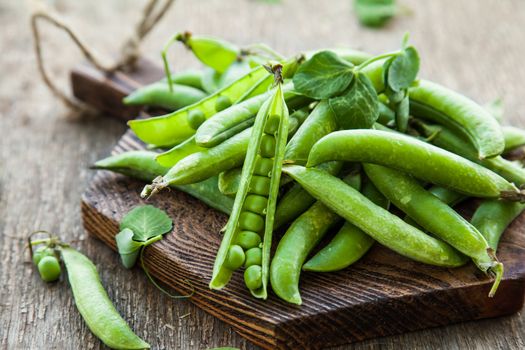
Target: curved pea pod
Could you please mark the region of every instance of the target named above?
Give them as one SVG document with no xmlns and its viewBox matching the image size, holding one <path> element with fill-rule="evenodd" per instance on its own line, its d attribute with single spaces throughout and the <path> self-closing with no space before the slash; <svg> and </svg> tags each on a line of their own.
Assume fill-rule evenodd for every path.
<svg viewBox="0 0 525 350">
<path fill-rule="evenodd" d="M 221 83 L 221 77 L 222 75 L 213 69 L 209 67 L 205 67 L 203 71 L 203 74 L 201 78 L 201 84 L 202 86 L 204 91 L 209 94 L 212 94 L 216 92 L 220 89 L 219 86 Z"/>
<path fill-rule="evenodd" d="M 320 101 L 317 105 L 306 119 L 301 126 L 290 140 L 286 147 L 285 158 L 288 161 L 293 161 L 298 164 L 305 164 L 308 159 L 308 154 L 315 143 L 324 136 L 338 129 L 334 114 L 331 109 L 327 101 Z"/>
<path fill-rule="evenodd" d="M 345 161 L 354 161 L 384 165 L 405 172 L 425 181 L 444 186 L 470 196 L 493 198 L 504 198 L 512 200 L 521 200 L 522 195 L 516 186 L 495 173 L 479 165 L 457 155 L 409 136 L 397 133 L 377 130 L 346 130 L 332 133 L 324 137 L 314 145 L 310 153 L 307 166 L 311 167 L 324 162 L 336 160 Z"/>
<path fill-rule="evenodd" d="M 225 195 L 231 196 L 236 194 L 239 188 L 242 168 L 233 168 L 233 169 L 227 170 L 219 174 L 219 179 L 218 183 L 219 191 Z"/>
<path fill-rule="evenodd" d="M 124 105 L 143 105 L 159 107 L 171 110 L 176 110 L 197 102 L 208 95 L 201 90 L 191 87 L 177 84 L 173 84 L 170 89 L 168 85 L 164 83 L 154 83 L 138 89 L 123 99 Z"/>
<path fill-rule="evenodd" d="M 507 180 L 519 186 L 525 185 L 525 170 L 521 167 L 499 156 L 482 160 L 477 157 L 476 149 L 469 143 L 450 130 L 445 127 L 420 123 L 419 125 L 425 136 L 429 138 L 431 143 L 439 147 L 459 155 L 483 166 L 491 170 Z"/>
<path fill-rule="evenodd" d="M 155 160 L 157 153 L 149 151 L 130 151 L 123 153 L 114 155 L 96 162 L 93 167 L 94 169 L 107 170 L 123 174 L 138 179 L 149 182 L 153 181 L 157 177 L 166 173 L 169 169 L 162 166 Z M 202 201 L 211 207 L 229 215 L 233 206 L 233 200 L 229 197 L 225 196 L 219 192 L 218 185 L 218 177 L 211 177 L 204 181 L 193 184 L 183 185 L 172 185 L 172 187 L 182 191 Z"/>
<path fill-rule="evenodd" d="M 477 150 L 479 159 L 491 158 L 502 153 L 505 145 L 504 138 L 499 125 L 497 121 L 491 116 L 489 112 L 468 98 L 431 81 L 421 80 L 417 85 L 409 89 L 410 103 L 410 113 L 414 116 L 432 120 L 451 128 L 467 136 Z"/>
<path fill-rule="evenodd" d="M 499 262 L 483 236 L 477 229 L 449 206 L 432 194 L 427 191 L 413 178 L 396 170 L 373 164 L 364 164 L 364 168 L 367 175 L 384 195 L 398 208 L 410 216 L 417 224 L 448 243 L 462 253 L 470 257 L 479 269 L 486 273 L 491 273 L 495 275 L 495 281 L 489 295 L 493 296 L 503 275 L 503 265 Z"/>
<path fill-rule="evenodd" d="M 204 73 L 203 70 L 190 69 L 171 74 L 171 82 L 176 84 L 188 86 L 193 87 L 200 90 L 204 90 L 202 83 L 202 77 Z M 163 83 L 167 83 L 167 77 L 161 80 Z"/>
<path fill-rule="evenodd" d="M 299 283 L 301 268 L 306 258 L 328 231 L 332 227 L 340 221 L 340 217 L 320 202 L 315 202 L 309 209 L 302 214 L 294 221 L 280 240 L 270 266 L 270 278 L 272 289 L 279 297 L 287 302 L 300 305 L 302 302 L 299 290 Z M 360 172 L 351 174 L 345 178 L 345 181 L 350 183 L 354 187 L 358 189 L 360 186 Z"/>
<path fill-rule="evenodd" d="M 288 113 L 280 84 L 273 97 L 266 102 L 258 113 L 253 129 L 242 172 L 240 186 L 236 196 L 232 213 L 226 227 L 225 233 L 215 261 L 212 278 L 209 285 L 211 289 L 221 289 L 227 284 L 235 268 L 230 264 L 232 251 L 241 232 L 248 231 L 262 234 L 261 265 L 250 265 L 245 271 L 244 276 L 245 282 L 252 295 L 258 298 L 266 299 L 274 216 L 280 181 L 282 164 L 288 132 Z"/>
<path fill-rule="evenodd" d="M 374 240 L 360 229 L 349 222 L 345 222 L 329 243 L 318 252 L 303 265 L 303 270 L 307 271 L 326 272 L 338 271 L 347 267 L 354 263 L 363 257 L 373 245 Z M 377 189 L 368 179 L 363 186 L 362 193 L 370 200 L 377 205 L 388 210 L 390 202 Z"/>
<path fill-rule="evenodd" d="M 505 142 L 505 146 L 504 153 L 510 152 L 518 148 L 525 146 L 525 130 L 516 127 L 508 126 L 501 126 Z"/>
<path fill-rule="evenodd" d="M 205 119 L 209 118 L 217 112 L 216 107 L 217 100 L 223 95 L 232 101 L 235 101 L 244 94 L 245 90 L 249 88 L 262 77 L 268 74 L 264 67 L 258 67 L 253 69 L 245 75 L 229 85 L 208 96 L 196 103 L 169 114 L 153 118 L 133 120 L 127 123 L 140 140 L 158 146 L 172 146 L 184 141 L 195 133 L 195 129 L 191 127 L 188 121 L 188 117 L 190 112 L 197 110 L 203 113 Z"/>
<path fill-rule="evenodd" d="M 405 222 L 398 217 L 379 206 L 373 203 L 359 192 L 339 179 L 320 170 L 313 168 L 309 169 L 301 166 L 291 165 L 283 166 L 283 171 L 299 183 L 313 196 L 346 220 L 362 230 L 383 245 L 411 259 L 436 266 L 455 267 L 463 265 L 466 261 L 466 257 L 447 244 L 429 236 Z"/>
<path fill-rule="evenodd" d="M 133 333 L 126 321 L 121 317 L 110 300 L 100 281 L 96 267 L 86 256 L 71 248 L 62 248 L 61 253 L 68 275 L 76 306 L 90 330 L 105 344 L 111 348 L 118 349 L 149 349 L 150 345 Z"/>
<path fill-rule="evenodd" d="M 520 203 L 516 203 L 497 200 L 485 200 L 479 206 L 472 217 L 471 222 L 481 233 L 485 238 L 492 249 L 496 251 L 502 234 L 505 230 L 512 222 L 516 218 L 525 210 L 525 205 Z"/>
<path fill-rule="evenodd" d="M 225 72 L 228 68 L 240 55 L 240 48 L 228 42 L 214 37 L 193 35 L 188 32 L 177 34 L 177 40 L 181 41 L 187 48 L 191 50 L 198 59 L 204 64 L 212 68 L 221 74 Z"/>
</svg>

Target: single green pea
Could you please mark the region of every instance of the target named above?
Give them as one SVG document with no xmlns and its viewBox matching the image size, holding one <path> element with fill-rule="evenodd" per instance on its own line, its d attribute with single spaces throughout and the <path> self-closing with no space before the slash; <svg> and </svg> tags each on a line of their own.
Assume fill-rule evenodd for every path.
<svg viewBox="0 0 525 350">
<path fill-rule="evenodd" d="M 262 263 L 262 249 L 259 247 L 253 247 L 245 252 L 246 257 L 244 265 L 247 268 L 254 265 L 261 265 Z"/>
<path fill-rule="evenodd" d="M 253 173 L 257 175 L 266 176 L 270 176 L 271 171 L 273 167 L 273 160 L 269 158 L 265 158 L 258 156 L 256 161 L 255 164 Z"/>
<path fill-rule="evenodd" d="M 274 135 L 277 133 L 279 126 L 281 117 L 277 115 L 272 115 L 270 116 L 269 116 L 264 129 L 265 133 L 269 134 Z"/>
<path fill-rule="evenodd" d="M 264 134 L 261 139 L 260 150 L 260 154 L 261 156 L 266 158 L 270 158 L 274 157 L 275 153 L 276 144 L 276 140 L 274 136 L 266 134 Z"/>
<path fill-rule="evenodd" d="M 243 264 L 245 260 L 245 255 L 244 251 L 242 247 L 238 245 L 233 245 L 229 248 L 227 257 L 225 261 L 225 266 L 231 270 L 235 270 L 241 267 Z"/>
<path fill-rule="evenodd" d="M 60 264 L 57 258 L 53 256 L 45 256 L 40 259 L 37 266 L 40 276 L 45 282 L 50 282 L 55 281 L 59 278 L 61 273 L 61 269 Z"/>
<path fill-rule="evenodd" d="M 206 121 L 206 117 L 204 113 L 201 109 L 197 109 L 189 111 L 187 119 L 188 120 L 188 124 L 192 129 L 197 130 L 201 124 L 202 124 Z"/>
<path fill-rule="evenodd" d="M 269 177 L 261 176 L 253 176 L 251 181 L 250 183 L 249 192 L 261 195 L 266 196 L 269 194 L 270 186 L 270 179 Z"/>
<path fill-rule="evenodd" d="M 215 104 L 215 108 L 217 112 L 224 110 L 232 105 L 232 101 L 231 100 L 228 96 L 223 95 L 218 97 Z"/>
<path fill-rule="evenodd" d="M 237 235 L 236 240 L 236 244 L 240 246 L 245 250 L 248 250 L 254 247 L 257 247 L 261 242 L 261 238 L 259 234 L 255 232 L 249 231 L 242 231 Z"/>
<path fill-rule="evenodd" d="M 251 194 L 246 197 L 243 209 L 247 210 L 260 214 L 265 214 L 266 209 L 268 202 L 268 201 L 267 197 L 262 196 L 253 194 Z"/>
<path fill-rule="evenodd" d="M 32 259 L 35 266 L 37 266 L 41 259 L 46 256 L 54 256 L 56 257 L 53 249 L 43 246 L 42 246 L 34 250 Z"/>
<path fill-rule="evenodd" d="M 244 278 L 246 286 L 251 290 L 255 290 L 261 287 L 262 285 L 262 269 L 260 265 L 252 265 L 247 268 L 244 273 Z"/>
<path fill-rule="evenodd" d="M 264 226 L 264 221 L 263 217 L 257 214 L 251 212 L 245 211 L 240 214 L 239 221 L 239 225 L 241 229 L 256 232 L 260 232 L 263 230 Z"/>
</svg>

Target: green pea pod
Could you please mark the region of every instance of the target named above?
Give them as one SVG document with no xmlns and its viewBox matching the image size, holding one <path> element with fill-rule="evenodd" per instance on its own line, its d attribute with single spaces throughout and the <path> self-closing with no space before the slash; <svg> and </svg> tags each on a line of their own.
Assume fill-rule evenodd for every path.
<svg viewBox="0 0 525 350">
<path fill-rule="evenodd" d="M 334 114 L 331 109 L 327 101 L 321 101 L 316 106 L 304 122 L 291 139 L 286 148 L 285 159 L 289 161 L 293 161 L 298 164 L 305 164 L 308 159 L 308 155 L 313 145 L 324 136 L 338 129 Z"/>
<path fill-rule="evenodd" d="M 144 181 L 150 182 L 159 176 L 164 174 L 169 170 L 155 161 L 157 153 L 149 151 L 131 151 L 122 153 L 97 161 L 93 167 L 94 169 L 107 170 L 123 174 Z M 189 194 L 194 197 L 202 201 L 211 207 L 227 214 L 231 212 L 233 201 L 230 197 L 225 196 L 219 192 L 218 185 L 218 177 L 211 177 L 204 181 L 193 184 L 183 185 L 172 185 L 172 187 Z"/>
<path fill-rule="evenodd" d="M 346 130 L 331 133 L 316 143 L 310 153 L 307 166 L 311 167 L 327 161 L 355 161 L 382 165 L 406 172 L 422 180 L 441 185 L 465 194 L 478 197 L 497 198 L 505 198 L 511 200 L 521 200 L 522 195 L 516 186 L 489 170 L 455 154 L 429 144 L 412 137 L 397 133 L 377 130 Z"/>
<path fill-rule="evenodd" d="M 171 83 L 178 84 L 196 88 L 197 89 L 204 91 L 202 83 L 202 77 L 204 73 L 203 70 L 190 69 L 179 72 L 171 74 Z M 166 84 L 168 79 L 165 78 L 160 81 Z"/>
<path fill-rule="evenodd" d="M 201 85 L 203 86 L 203 90 L 208 94 L 212 94 L 216 92 L 220 89 L 219 86 L 221 83 L 221 74 L 211 68 L 207 67 L 206 66 L 203 70 L 203 74 L 201 78 Z"/>
<path fill-rule="evenodd" d="M 204 148 L 197 145 L 195 141 L 195 136 L 192 136 L 185 141 L 175 146 L 169 150 L 165 152 L 161 153 L 156 156 L 156 161 L 164 167 L 172 167 L 181 160 L 189 155 L 202 151 Z"/>
<path fill-rule="evenodd" d="M 110 300 L 100 281 L 96 267 L 86 256 L 71 248 L 61 248 L 61 253 L 68 275 L 76 306 L 90 330 L 105 344 L 110 348 L 119 349 L 149 349 L 150 345 L 133 333 L 126 321 L 121 317 Z"/>
<path fill-rule="evenodd" d="M 332 227 L 341 220 L 339 216 L 334 213 L 321 202 L 315 202 L 312 206 L 295 220 L 280 240 L 270 266 L 270 280 L 273 291 L 282 299 L 290 303 L 301 305 L 302 302 L 299 290 L 299 280 L 302 266 L 306 258 L 328 231 Z M 346 182 L 350 182 L 352 187 L 359 189 L 360 185 L 360 173 L 355 173 L 346 177 Z"/>
<path fill-rule="evenodd" d="M 227 170 L 219 174 L 218 183 L 219 191 L 225 195 L 231 196 L 236 194 L 239 188 L 242 168 L 232 168 L 234 169 Z"/>
<path fill-rule="evenodd" d="M 218 87 L 219 89 L 229 85 L 230 84 L 251 71 L 252 68 L 247 60 L 243 58 L 239 58 L 239 59 L 233 62 L 220 76 L 218 83 Z"/>
<path fill-rule="evenodd" d="M 293 221 L 308 209 L 315 202 L 315 198 L 314 198 L 298 184 L 294 184 L 291 189 L 287 191 L 279 201 L 277 205 L 276 213 L 274 223 L 274 229 L 278 229 L 283 225 Z M 342 168 L 342 162 L 329 162 L 319 166 L 319 168 L 333 175 L 338 174 Z"/>
<path fill-rule="evenodd" d="M 190 126 L 188 122 L 188 116 L 191 111 L 200 110 L 206 119 L 210 117 L 216 113 L 216 102 L 221 96 L 225 96 L 232 101 L 235 101 L 244 94 L 245 90 L 249 88 L 267 73 L 264 67 L 257 67 L 241 78 L 229 85 L 221 89 L 196 103 L 169 114 L 162 116 L 145 119 L 139 119 L 128 122 L 129 126 L 143 142 L 159 146 L 172 146 L 184 141 L 195 133 L 195 129 Z"/>
<path fill-rule="evenodd" d="M 303 270 L 308 271 L 325 272 L 329 272 L 341 270 L 349 266 L 357 261 L 372 247 L 374 240 L 357 227 L 349 222 L 345 222 L 341 228 L 327 245 L 318 252 L 309 260 L 303 266 Z M 371 181 L 365 181 L 362 192 L 371 202 L 388 210 L 390 202 L 377 189 Z"/>
<path fill-rule="evenodd" d="M 176 110 L 195 103 L 207 96 L 207 94 L 200 90 L 192 87 L 177 84 L 173 84 L 171 92 L 167 84 L 158 82 L 143 87 L 136 90 L 123 99 L 124 105 L 143 105 L 159 107 L 169 110 Z"/>
<path fill-rule="evenodd" d="M 499 156 L 487 159 L 481 160 L 477 157 L 477 153 L 474 147 L 450 130 L 442 126 L 430 125 L 419 123 L 418 125 L 425 136 L 429 138 L 431 143 L 439 147 L 454 153 L 479 164 L 495 172 L 508 181 L 512 182 L 518 186 L 525 185 L 525 170 L 521 167 L 517 166 L 513 163 Z"/>
<path fill-rule="evenodd" d="M 418 181 L 403 173 L 396 170 L 373 164 L 364 164 L 364 168 L 367 175 L 383 194 L 398 208 L 410 216 L 415 222 L 428 231 L 448 243 L 462 253 L 470 257 L 480 270 L 486 273 L 490 272 L 496 276 L 494 284 L 489 295 L 493 296 L 496 291 L 503 274 L 503 265 L 498 262 L 494 253 L 481 233 L 471 224 L 449 206 L 423 188 Z"/>
<path fill-rule="evenodd" d="M 477 154 L 479 159 L 491 158 L 500 154 L 504 151 L 505 142 L 501 129 L 497 121 L 485 109 L 466 97 L 435 83 L 421 79 L 417 85 L 409 89 L 410 103 L 410 112 L 414 116 L 432 120 L 451 128 L 463 134 L 468 137 L 477 150 Z"/>
<path fill-rule="evenodd" d="M 239 190 L 236 196 L 233 209 L 214 265 L 213 274 L 210 284 L 210 289 L 221 289 L 227 284 L 235 268 L 238 268 L 240 259 L 234 259 L 233 252 L 237 251 L 236 239 L 240 232 L 251 232 L 260 233 L 264 232 L 262 242 L 262 254 L 261 265 L 251 265 L 245 271 L 245 282 L 251 293 L 258 298 L 266 299 L 274 216 L 275 211 L 285 147 L 288 133 L 288 113 L 280 83 L 274 95 L 265 103 L 258 113 L 251 135 L 251 141 L 247 151 L 242 173 Z M 266 184 L 265 188 L 260 189 L 259 183 Z M 263 215 L 265 219 L 259 224 Z"/>
<path fill-rule="evenodd" d="M 494 200 L 485 200 L 479 206 L 472 217 L 471 222 L 481 233 L 485 238 L 492 249 L 496 251 L 502 234 L 515 218 L 517 218 L 525 209 L 525 204 Z"/>
<path fill-rule="evenodd" d="M 504 153 L 507 153 L 518 148 L 525 146 L 525 130 L 516 127 L 508 126 L 501 126 L 505 142 L 505 146 Z"/>
<path fill-rule="evenodd" d="M 212 68 L 221 74 L 225 72 L 228 68 L 240 55 L 240 49 L 236 46 L 230 43 L 217 38 L 205 36 L 199 36 L 193 35 L 188 32 L 177 34 L 176 39 L 182 42 L 187 48 L 191 50 L 198 59 L 204 64 Z"/>
<path fill-rule="evenodd" d="M 463 265 L 466 261 L 465 257 L 447 244 L 429 236 L 406 223 L 403 220 L 372 202 L 350 186 L 346 185 L 343 181 L 320 170 L 313 168 L 309 169 L 301 166 L 288 165 L 283 167 L 283 171 L 303 186 L 308 192 L 346 220 L 362 230 L 383 245 L 411 259 L 436 266 L 455 267 Z"/>
</svg>

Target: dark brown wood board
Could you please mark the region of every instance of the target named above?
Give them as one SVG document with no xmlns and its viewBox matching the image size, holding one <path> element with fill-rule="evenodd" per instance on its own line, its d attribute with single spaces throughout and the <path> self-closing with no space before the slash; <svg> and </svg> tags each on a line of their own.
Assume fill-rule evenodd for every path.
<svg viewBox="0 0 525 350">
<path fill-rule="evenodd" d="M 153 197 L 149 203 L 167 211 L 174 221 L 174 231 L 146 250 L 145 263 L 151 274 L 180 293 L 189 293 L 188 281 L 196 289 L 191 301 L 201 308 L 233 326 L 236 331 L 254 343 L 268 349 L 314 349 L 458 322 L 500 316 L 516 312 L 523 306 L 525 286 L 525 214 L 516 219 L 503 236 L 497 256 L 506 266 L 505 276 L 495 298 L 486 297 L 492 282 L 471 264 L 457 269 L 438 268 L 411 261 L 377 244 L 361 261 L 343 271 L 323 274 L 303 273 L 301 280 L 302 307 L 294 306 L 281 301 L 271 292 L 267 301 L 253 299 L 243 284 L 242 274 L 238 273 L 223 291 L 212 291 L 208 289 L 214 258 L 220 242 L 219 231 L 226 221 L 226 216 L 208 207 L 190 196 L 178 191 L 172 190 Z M 124 214 L 136 205 L 146 203 L 138 196 L 144 183 L 104 171 L 98 171 L 82 198 L 82 217 L 87 231 L 115 249 L 114 237 L 118 231 L 118 223 Z M 118 91 L 120 84 L 108 76 L 98 81 L 94 75 L 76 79 L 84 84 L 83 88 L 93 100 L 100 91 L 100 84 L 109 84 Z M 143 144 L 128 131 L 114 148 L 113 153 L 145 148 Z M 129 86 L 121 86 L 122 94 L 129 92 Z M 89 70 L 76 70 L 76 75 L 86 74 Z M 130 74 L 129 80 L 139 81 Z"/>
</svg>

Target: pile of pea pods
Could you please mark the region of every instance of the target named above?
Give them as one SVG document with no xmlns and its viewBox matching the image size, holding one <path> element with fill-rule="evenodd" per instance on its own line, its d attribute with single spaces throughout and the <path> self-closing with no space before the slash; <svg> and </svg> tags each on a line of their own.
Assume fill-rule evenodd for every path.
<svg viewBox="0 0 525 350">
<path fill-rule="evenodd" d="M 301 304 L 299 284 L 301 271 L 330 272 L 347 268 L 364 256 L 376 242 L 406 257 L 422 263 L 451 268 L 472 262 L 494 280 L 489 296 L 493 296 L 503 275 L 503 266 L 496 256 L 499 239 L 506 228 L 525 208 L 521 187 L 525 182 L 525 173 L 519 156 L 525 143 L 525 130 L 501 125 L 502 109 L 498 101 L 482 106 L 461 94 L 436 83 L 418 78 L 419 53 L 404 37 L 400 50 L 374 55 L 347 49 L 326 49 L 285 57 L 262 43 L 241 48 L 217 38 L 193 35 L 187 32 L 172 36 L 162 54 L 167 74 L 165 79 L 139 89 L 124 99 L 124 103 L 166 108 L 170 113 L 155 117 L 130 121 L 128 126 L 150 150 L 126 152 L 98 161 L 94 167 L 118 172 L 147 181 L 141 196 L 162 195 L 161 190 L 169 186 L 184 191 L 228 215 L 209 285 L 213 290 L 225 287 L 234 273 L 243 269 L 245 285 L 254 297 L 266 299 L 269 284 L 277 296 L 290 303 Z M 206 68 L 171 73 L 166 53 L 168 46 L 178 41 L 189 49 Z M 479 198 L 479 206 L 469 221 L 453 208 L 468 198 Z M 272 243 L 276 249 L 272 257 Z"/>
</svg>

